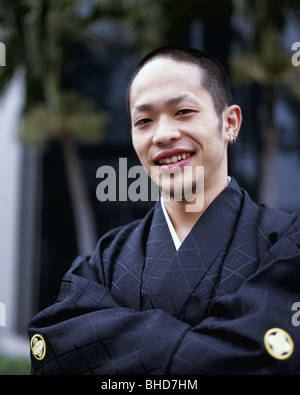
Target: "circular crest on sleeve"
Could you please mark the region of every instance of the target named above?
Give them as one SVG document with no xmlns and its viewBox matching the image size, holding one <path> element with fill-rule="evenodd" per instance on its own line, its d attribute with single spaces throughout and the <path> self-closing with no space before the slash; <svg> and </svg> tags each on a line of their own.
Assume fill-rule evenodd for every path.
<svg viewBox="0 0 300 395">
<path fill-rule="evenodd" d="M 31 338 L 31 350 L 33 355 L 36 359 L 40 361 L 45 357 L 46 351 L 46 346 L 44 338 L 41 335 L 37 334 Z"/>
<path fill-rule="evenodd" d="M 292 354 L 294 350 L 294 345 L 293 341 L 291 337 L 287 332 L 280 328 L 272 328 L 265 333 L 264 338 L 264 342 L 266 349 L 271 356 L 276 359 L 283 360 L 289 358 Z"/>
</svg>

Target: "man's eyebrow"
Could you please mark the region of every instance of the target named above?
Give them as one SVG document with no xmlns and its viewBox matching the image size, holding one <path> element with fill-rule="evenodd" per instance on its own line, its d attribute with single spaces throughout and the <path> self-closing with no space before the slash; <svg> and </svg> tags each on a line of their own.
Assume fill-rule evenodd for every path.
<svg viewBox="0 0 300 395">
<path fill-rule="evenodd" d="M 151 111 L 154 107 L 153 105 L 149 104 L 138 104 L 134 106 L 134 110 L 135 109 L 141 112 L 147 111 Z"/>
<path fill-rule="evenodd" d="M 170 99 L 165 102 L 164 105 L 165 107 L 169 107 L 173 105 L 179 104 L 188 94 L 184 94 Z M 141 112 L 146 111 L 150 111 L 154 109 L 154 105 L 145 103 L 147 104 L 138 104 L 134 106 L 134 110 L 135 109 Z"/>
<path fill-rule="evenodd" d="M 181 95 L 177 97 L 169 99 L 166 103 L 165 102 L 166 107 L 170 107 L 170 106 L 178 104 L 187 96 L 189 95 L 187 94 L 183 94 L 185 95 Z"/>
</svg>

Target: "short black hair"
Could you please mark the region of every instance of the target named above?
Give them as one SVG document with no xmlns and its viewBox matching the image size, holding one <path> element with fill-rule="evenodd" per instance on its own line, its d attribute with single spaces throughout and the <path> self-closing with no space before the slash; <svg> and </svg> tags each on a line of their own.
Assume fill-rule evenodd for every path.
<svg viewBox="0 0 300 395">
<path fill-rule="evenodd" d="M 133 81 L 141 69 L 149 62 L 157 58 L 168 58 L 177 61 L 192 64 L 198 66 L 202 71 L 202 86 L 211 94 L 216 112 L 219 118 L 222 118 L 222 113 L 225 107 L 233 104 L 232 92 L 228 76 L 222 64 L 215 58 L 200 50 L 189 47 L 167 45 L 154 50 L 145 56 L 139 63 L 133 73 L 127 89 L 127 98 L 126 96 L 129 118 L 130 116 L 130 92 Z"/>
</svg>

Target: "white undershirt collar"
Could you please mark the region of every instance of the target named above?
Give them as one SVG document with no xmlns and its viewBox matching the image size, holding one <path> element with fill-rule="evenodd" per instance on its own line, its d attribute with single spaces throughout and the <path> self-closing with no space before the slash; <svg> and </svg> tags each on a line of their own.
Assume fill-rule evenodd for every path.
<svg viewBox="0 0 300 395">
<path fill-rule="evenodd" d="M 170 232 L 176 249 L 177 251 L 181 245 L 181 243 L 179 239 L 172 223 L 165 207 L 165 206 L 162 196 L 161 199 L 160 199 L 163 212 Z"/>
</svg>

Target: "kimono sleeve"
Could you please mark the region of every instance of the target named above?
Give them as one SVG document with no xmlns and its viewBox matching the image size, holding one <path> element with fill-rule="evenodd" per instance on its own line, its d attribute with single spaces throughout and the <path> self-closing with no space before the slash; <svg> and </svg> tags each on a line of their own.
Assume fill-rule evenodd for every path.
<svg viewBox="0 0 300 395">
<path fill-rule="evenodd" d="M 291 305 L 299 298 L 299 257 L 294 257 L 270 264 L 249 279 L 235 294 L 224 296 L 214 303 L 209 316 L 198 325 L 192 327 L 160 310 L 137 311 L 119 306 L 107 288 L 91 279 L 95 275 L 88 272 L 87 262 L 79 262 L 80 267 L 84 263 L 85 278 L 71 272 L 64 277 L 59 301 L 33 318 L 28 327 L 30 338 L 44 343 L 44 349 L 36 350 L 32 346 L 32 374 L 173 374 L 295 374 L 300 372 L 300 344 L 299 327 L 293 326 Z"/>
<path fill-rule="evenodd" d="M 119 306 L 114 299 L 108 288 L 95 281 L 95 273 L 85 258 L 79 258 L 75 263 L 70 271 L 64 276 L 58 301 L 35 316 L 28 325 L 28 331 L 31 342 L 31 374 L 55 375 L 112 374 L 163 374 L 177 343 L 189 326 L 177 320 L 160 310 L 152 310 L 141 312 L 132 309 Z"/>
<path fill-rule="evenodd" d="M 140 311 L 138 309 L 121 306 L 114 297 L 106 280 L 110 275 L 109 270 L 102 273 L 99 267 L 90 263 L 89 257 L 78 258 L 63 279 L 60 294 L 56 303 L 36 315 L 28 325 L 31 348 L 32 374 L 108 374 L 112 375 L 133 374 L 300 374 L 300 326 L 295 326 L 292 319 L 294 312 L 291 307 L 300 301 L 300 257 L 299 252 L 300 240 L 299 233 L 294 233 L 292 241 L 283 240 L 286 246 L 295 246 L 283 257 L 269 256 L 258 271 L 247 279 L 237 291 L 230 295 L 221 296 L 212 303 L 208 316 L 199 324 L 192 326 L 159 309 Z"/>
</svg>

